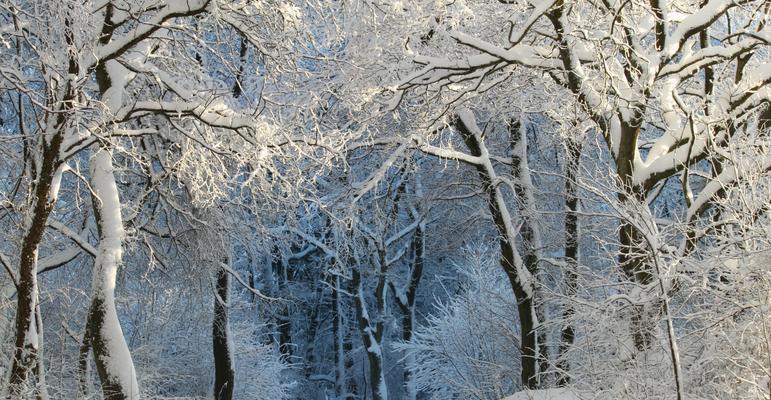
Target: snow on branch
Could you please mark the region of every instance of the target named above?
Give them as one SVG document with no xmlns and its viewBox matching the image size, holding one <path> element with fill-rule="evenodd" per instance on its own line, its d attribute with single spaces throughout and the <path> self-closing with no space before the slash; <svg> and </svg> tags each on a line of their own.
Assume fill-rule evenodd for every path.
<svg viewBox="0 0 771 400">
<path fill-rule="evenodd" d="M 158 12 L 146 21 L 139 21 L 135 28 L 130 31 L 124 36 L 112 40 L 105 44 L 99 46 L 91 53 L 85 55 L 85 58 L 80 60 L 80 64 L 84 70 L 89 71 L 94 68 L 97 64 L 120 56 L 143 40 L 148 38 L 160 29 L 165 26 L 166 21 L 174 18 L 192 16 L 204 12 L 211 2 L 211 0 L 172 0 L 160 8 Z"/>
<path fill-rule="evenodd" d="M 738 165 L 729 166 L 722 172 L 705 186 L 688 209 L 686 217 L 686 221 L 691 221 L 703 213 L 717 197 L 719 192 L 728 187 L 736 185 L 747 175 L 746 171 L 757 170 L 764 172 L 771 171 L 771 155 L 766 155 L 762 160 L 746 160 Z"/>
<path fill-rule="evenodd" d="M 731 8 L 737 5 L 735 1 L 727 0 L 711 0 L 698 10 L 681 21 L 670 35 L 667 36 L 663 54 L 664 59 L 670 59 L 678 52 L 689 38 L 700 31 L 710 26 L 726 12 Z"/>
<path fill-rule="evenodd" d="M 89 243 L 85 234 L 79 234 L 60 222 L 52 219 L 48 221 L 48 225 L 62 234 L 71 240 L 85 251 L 89 253 L 91 256 L 96 257 L 98 251 Z"/>
</svg>

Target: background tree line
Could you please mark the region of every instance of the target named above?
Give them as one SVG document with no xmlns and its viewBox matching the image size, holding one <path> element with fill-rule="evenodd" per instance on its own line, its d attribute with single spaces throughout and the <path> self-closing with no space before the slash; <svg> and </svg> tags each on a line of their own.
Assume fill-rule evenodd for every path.
<svg viewBox="0 0 771 400">
<path fill-rule="evenodd" d="M 0 360 L 5 398 L 303 398 L 316 399 L 459 398 L 498 399 L 525 389 L 589 398 L 769 398 L 769 322 L 771 74 L 769 0 L 620 1 L 380 2 L 163 0 L 49 1 L 3 0 L 0 4 L 0 236 L 0 285 Z"/>
</svg>

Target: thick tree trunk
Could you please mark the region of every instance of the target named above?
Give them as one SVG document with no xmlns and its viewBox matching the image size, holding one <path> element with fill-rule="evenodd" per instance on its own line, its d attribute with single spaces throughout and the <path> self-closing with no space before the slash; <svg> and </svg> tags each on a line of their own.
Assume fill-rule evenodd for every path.
<svg viewBox="0 0 771 400">
<path fill-rule="evenodd" d="M 91 301 L 87 330 L 104 396 L 107 400 L 134 400 L 140 398 L 137 380 L 132 359 L 121 328 L 114 299 L 114 294 L 118 269 L 122 260 L 122 252 L 123 228 L 119 195 L 113 171 L 111 152 L 105 148 L 98 148 L 91 160 L 91 186 L 93 190 L 92 204 L 99 234 L 99 241 L 95 263 Z"/>
<path fill-rule="evenodd" d="M 629 221 L 621 221 L 619 232 L 619 242 L 620 246 L 618 260 L 624 274 L 628 280 L 642 286 L 649 285 L 653 280 L 652 269 L 649 258 L 649 252 L 642 233 Z M 619 201 L 622 205 L 629 202 L 646 203 L 647 188 L 653 185 L 649 182 L 639 184 L 634 182 L 634 159 L 637 148 L 637 138 L 640 130 L 638 126 L 622 123 L 620 149 L 616 161 L 616 170 L 622 184 L 621 190 L 618 194 Z M 649 349 L 655 340 L 656 326 L 650 315 L 651 308 L 642 305 L 638 305 L 632 308 L 631 324 L 630 328 L 635 348 L 641 352 Z"/>
<path fill-rule="evenodd" d="M 35 198 L 32 213 L 27 223 L 26 231 L 22 243 L 19 268 L 19 280 L 17 290 L 17 307 L 15 325 L 15 348 L 9 378 L 9 396 L 14 397 L 18 396 L 24 385 L 28 383 L 29 374 L 34 370 L 40 356 L 38 351 L 40 343 L 39 333 L 35 315 L 38 308 L 38 287 L 37 274 L 38 250 L 48 218 L 53 208 L 57 198 L 62 176 L 62 170 L 59 159 L 59 149 L 63 138 L 63 134 L 56 134 L 49 144 L 44 147 L 43 164 L 34 187 Z"/>
<path fill-rule="evenodd" d="M 571 299 L 576 295 L 578 274 L 579 248 L 578 199 L 576 178 L 580 164 L 581 146 L 580 142 L 570 142 L 567 147 L 565 171 L 565 219 L 564 223 L 565 235 L 565 260 L 567 265 L 564 271 L 564 293 L 566 301 L 563 307 L 563 321 L 557 366 L 559 375 L 557 385 L 564 386 L 570 383 L 569 364 L 566 358 L 566 352 L 573 345 L 575 338 L 574 328 L 571 320 L 575 312 Z"/>
<path fill-rule="evenodd" d="M 619 262 L 628 280 L 642 286 L 648 285 L 652 282 L 653 276 L 650 270 L 650 266 L 645 255 L 648 250 L 639 231 L 631 223 L 623 221 L 620 230 L 620 245 Z M 649 349 L 655 341 L 656 331 L 656 322 L 651 314 L 654 307 L 640 304 L 632 307 L 630 327 L 634 345 L 637 351 L 643 352 Z"/>
<path fill-rule="evenodd" d="M 229 319 L 228 302 L 230 282 L 230 275 L 225 269 L 219 269 L 217 273 L 216 282 L 216 295 L 214 301 L 214 314 L 212 326 L 213 350 L 215 377 L 213 394 L 215 400 L 232 400 L 235 381 L 233 362 L 233 350 L 231 347 L 231 341 L 229 329 Z"/>
<path fill-rule="evenodd" d="M 574 57 L 562 20 L 566 2 L 561 2 L 546 14 L 555 29 L 556 39 L 560 44 L 560 55 L 564 68 L 567 72 L 565 82 L 559 82 L 573 92 L 586 111 L 601 130 L 609 149 L 614 154 L 616 166 L 616 174 L 622 185 L 618 198 L 622 204 L 628 201 L 645 201 L 646 191 L 656 183 L 653 178 L 644 183 L 634 183 L 635 156 L 639 156 L 638 141 L 643 116 L 640 108 L 630 107 L 635 110 L 631 116 L 625 115 L 617 109 L 616 114 L 610 116 L 597 112 L 587 100 L 584 90 L 584 82 L 579 74 L 574 73 L 579 62 Z M 645 250 L 639 234 L 631 224 L 622 221 L 619 234 L 620 244 L 618 259 L 620 265 L 629 281 L 639 284 L 646 284 L 650 282 L 650 266 L 644 262 L 642 250 Z M 641 307 L 633 310 L 631 328 L 634 344 L 638 351 L 643 351 L 649 348 L 656 328 L 650 322 L 646 311 Z M 656 47 L 659 48 L 666 33 L 663 25 L 656 23 Z"/>
<path fill-rule="evenodd" d="M 88 397 L 90 388 L 89 369 L 89 365 L 88 358 L 90 350 L 90 345 L 89 334 L 86 326 L 86 330 L 79 349 L 78 360 L 78 381 L 79 393 L 82 398 Z"/>
</svg>

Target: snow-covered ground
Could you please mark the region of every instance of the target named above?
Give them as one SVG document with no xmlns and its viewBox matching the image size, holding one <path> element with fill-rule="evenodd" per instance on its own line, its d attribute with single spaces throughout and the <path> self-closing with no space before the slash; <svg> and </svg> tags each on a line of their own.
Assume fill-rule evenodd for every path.
<svg viewBox="0 0 771 400">
<path fill-rule="evenodd" d="M 581 397 L 571 389 L 567 388 L 550 388 L 552 389 L 538 390 L 528 390 L 516 393 L 508 397 L 502 400 L 585 400 L 589 398 L 585 397 Z"/>
</svg>

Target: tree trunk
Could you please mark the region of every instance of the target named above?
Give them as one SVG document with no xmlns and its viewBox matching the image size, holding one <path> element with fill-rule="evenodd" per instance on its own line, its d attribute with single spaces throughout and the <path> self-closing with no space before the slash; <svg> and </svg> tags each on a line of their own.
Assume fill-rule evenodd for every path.
<svg viewBox="0 0 771 400">
<path fill-rule="evenodd" d="M 37 400 L 47 400 L 50 398 L 48 392 L 44 362 L 42 358 L 43 346 L 44 342 L 43 333 L 42 315 L 40 309 L 40 302 L 36 306 L 35 318 L 36 322 L 36 329 L 38 333 L 39 347 L 39 356 L 35 368 L 37 379 L 37 386 L 36 388 Z"/>
<path fill-rule="evenodd" d="M 524 389 L 536 389 L 538 384 L 536 334 L 534 330 L 535 322 L 535 308 L 534 300 L 530 293 L 534 293 L 533 282 L 525 282 L 525 277 L 519 276 L 518 268 L 518 254 L 514 242 L 515 233 L 510 229 L 511 221 L 507 221 L 508 212 L 500 191 L 494 183 L 493 171 L 481 164 L 475 164 L 483 189 L 489 195 L 488 204 L 493 221 L 499 235 L 499 245 L 501 253 L 500 262 L 502 268 L 506 274 L 515 296 L 517 304 L 521 335 L 520 353 L 521 373 L 521 382 Z M 482 157 L 484 144 L 476 131 L 477 127 L 466 126 L 465 122 L 461 119 L 456 126 L 472 156 Z"/>
<path fill-rule="evenodd" d="M 650 284 L 654 280 L 648 255 L 649 250 L 646 245 L 642 234 L 630 221 L 621 221 L 621 226 L 619 230 L 619 242 L 620 246 L 618 260 L 623 272 L 628 280 L 642 286 Z M 650 182 L 643 184 L 635 184 L 633 179 L 634 173 L 634 159 L 640 127 L 626 123 L 622 123 L 622 130 L 620 148 L 616 163 L 617 173 L 623 186 L 618 194 L 619 202 L 623 205 L 628 202 L 645 203 L 647 192 L 646 187 L 652 186 Z M 650 309 L 641 304 L 632 308 L 631 324 L 630 328 L 635 348 L 639 351 L 645 351 L 654 343 L 656 326 L 649 313 Z"/>
<path fill-rule="evenodd" d="M 114 294 L 118 269 L 122 260 L 122 250 L 123 230 L 120 201 L 116 182 L 114 177 L 111 152 L 105 148 L 98 148 L 91 160 L 91 186 L 93 190 L 92 204 L 99 234 L 99 240 L 95 262 L 91 302 L 89 313 L 87 330 L 105 400 L 139 400 L 139 389 L 132 359 L 120 325 L 114 299 Z"/>
<path fill-rule="evenodd" d="M 234 384 L 235 382 L 231 341 L 229 329 L 229 317 L 228 302 L 230 282 L 230 275 L 226 270 L 222 268 L 218 270 L 216 280 L 216 293 L 214 303 L 214 314 L 212 326 L 213 350 L 215 375 L 214 388 L 213 392 L 215 400 L 230 400 L 233 398 Z"/>
<path fill-rule="evenodd" d="M 388 400 L 388 393 L 385 380 L 384 363 L 381 342 L 383 330 L 382 314 L 378 313 L 378 321 L 375 326 L 372 325 L 364 296 L 363 285 L 360 272 L 355 268 L 352 272 L 353 283 L 356 290 L 355 298 L 356 304 L 356 313 L 360 332 L 368 358 L 369 363 L 370 381 L 371 391 L 373 400 Z M 379 281 L 376 292 L 378 307 L 378 311 L 382 311 L 381 300 L 384 295 L 385 278 L 384 274 L 380 274 Z"/>
<path fill-rule="evenodd" d="M 343 317 L 344 307 L 342 303 L 342 297 L 340 283 L 340 277 L 335 274 L 333 278 L 334 296 L 332 304 L 334 348 L 335 362 L 335 394 L 337 399 L 343 398 L 344 394 L 347 389 L 346 384 L 346 379 L 347 373 L 345 362 L 346 357 L 344 344 L 345 328 L 343 325 Z"/>
<path fill-rule="evenodd" d="M 53 208 L 57 198 L 62 176 L 62 170 L 59 159 L 59 149 L 63 138 L 62 134 L 57 133 L 48 145 L 44 145 L 43 164 L 40 172 L 37 176 L 37 181 L 34 187 L 35 198 L 32 214 L 27 223 L 26 231 L 22 243 L 19 268 L 19 280 L 17 290 L 17 305 L 15 325 L 15 348 L 9 378 L 9 394 L 13 397 L 17 397 L 23 387 L 27 382 L 30 372 L 34 370 L 39 357 L 39 333 L 35 315 L 38 308 L 38 288 L 37 273 L 38 251 L 48 218 Z"/>
<path fill-rule="evenodd" d="M 305 366 L 306 378 L 310 378 L 313 374 L 316 361 L 316 338 L 320 322 L 321 307 L 324 301 L 324 285 L 320 278 L 314 281 L 316 303 L 309 318 L 309 323 L 307 331 L 307 344 L 305 354 Z"/>
<path fill-rule="evenodd" d="M 343 341 L 343 350 L 345 374 L 347 378 L 347 392 L 344 398 L 349 398 L 358 399 L 358 385 L 355 379 L 353 379 L 354 356 L 353 349 L 353 341 L 356 328 L 352 322 L 355 318 L 356 310 L 348 304 L 344 309 L 346 317 L 343 321 L 343 325 L 342 326 L 345 330 Z M 353 292 L 353 290 L 349 288 L 349 292 Z M 346 303 L 340 303 L 344 305 Z"/>
<path fill-rule="evenodd" d="M 520 121 L 513 121 L 510 126 L 510 134 L 513 181 L 514 192 L 518 199 L 519 214 L 522 221 L 519 233 L 523 243 L 523 260 L 525 267 L 534 277 L 538 276 L 538 264 L 541 258 L 540 250 L 543 246 L 538 226 L 533 216 L 535 203 L 527 156 L 528 150 L 528 142 L 526 133 Z M 546 340 L 546 331 L 538 328 L 536 355 L 539 374 L 539 382 L 548 368 L 548 358 Z M 539 287 L 535 286 L 533 292 L 534 312 L 538 321 L 545 321 L 545 313 L 544 306 L 537 304 L 541 296 Z"/>
<path fill-rule="evenodd" d="M 564 386 L 570 383 L 569 368 L 569 363 L 566 357 L 566 352 L 574 343 L 575 335 L 572 320 L 575 311 L 571 300 L 576 296 L 578 274 L 579 244 L 578 202 L 576 178 L 580 164 L 581 146 L 580 142 L 569 142 L 567 148 L 565 174 L 565 207 L 566 211 L 564 224 L 565 234 L 565 260 L 567 265 L 564 271 L 564 288 L 566 301 L 564 305 L 562 318 L 563 322 L 557 366 L 559 376 L 557 386 Z"/>
<path fill-rule="evenodd" d="M 63 97 L 58 102 L 56 119 L 44 133 L 39 144 L 42 149 L 41 163 L 39 167 L 35 165 L 35 157 L 26 154 L 30 159 L 28 177 L 32 183 L 30 193 L 34 194 L 30 206 L 31 212 L 25 224 L 25 233 L 22 240 L 19 265 L 19 275 L 15 329 L 15 346 L 9 376 L 9 393 L 13 398 L 27 381 L 30 372 L 39 358 L 37 328 L 34 322 L 38 299 L 37 268 L 38 252 L 47 221 L 57 199 L 62 176 L 61 146 L 64 140 L 67 119 L 74 106 L 76 91 L 72 81 L 67 80 Z M 78 74 L 77 60 L 70 56 L 69 63 L 70 77 Z M 72 37 L 69 32 L 64 39 L 68 44 L 72 44 Z M 20 100 L 18 112 L 23 113 L 24 108 Z"/>
<path fill-rule="evenodd" d="M 425 223 L 421 222 L 416 229 L 412 242 L 413 262 L 406 288 L 401 294 L 398 289 L 392 284 L 392 288 L 395 293 L 396 302 L 402 313 L 402 339 L 405 343 L 410 341 L 413 333 L 415 318 L 415 302 L 417 295 L 417 290 L 423 273 L 425 249 L 424 240 Z M 405 360 L 404 380 L 405 391 L 407 400 L 415 400 L 417 397 L 417 390 L 411 370 L 415 365 L 415 360 L 414 355 L 410 354 Z"/>
<path fill-rule="evenodd" d="M 290 357 L 292 353 L 291 342 L 291 321 L 289 317 L 289 306 L 286 302 L 282 302 L 281 307 L 278 313 L 277 322 L 279 350 L 286 357 Z M 287 296 L 288 271 L 288 263 L 283 258 L 277 246 L 275 248 L 272 263 L 275 276 L 278 283 L 279 296 Z"/>
<path fill-rule="evenodd" d="M 629 281 L 642 286 L 649 285 L 652 281 L 653 277 L 646 254 L 648 250 L 641 232 L 629 221 L 621 221 L 619 237 L 620 245 L 618 260 L 624 274 Z M 632 307 L 631 313 L 630 330 L 636 350 L 642 352 L 650 348 L 655 341 L 656 323 L 650 314 L 652 307 L 647 307 L 643 304 L 639 304 Z M 623 193 L 618 196 L 622 199 L 622 204 L 629 197 Z M 635 201 L 645 201 L 641 194 L 639 198 L 635 197 Z"/>
</svg>

